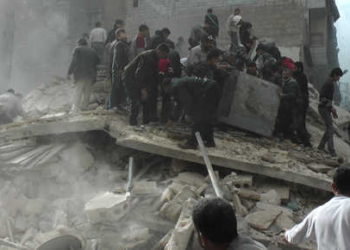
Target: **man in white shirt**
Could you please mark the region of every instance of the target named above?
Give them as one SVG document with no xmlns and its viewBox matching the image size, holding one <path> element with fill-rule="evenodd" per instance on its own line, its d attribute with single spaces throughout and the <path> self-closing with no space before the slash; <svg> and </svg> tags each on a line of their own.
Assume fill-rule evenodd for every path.
<svg viewBox="0 0 350 250">
<path fill-rule="evenodd" d="M 102 58 L 104 53 L 104 49 L 105 43 L 107 39 L 107 34 L 106 30 L 101 27 L 101 22 L 96 22 L 95 27 L 90 33 L 90 39 L 89 37 L 90 44 L 92 49 L 94 49 L 100 58 L 100 61 L 102 61 Z"/>
<path fill-rule="evenodd" d="M 335 197 L 325 204 L 312 211 L 302 222 L 286 232 L 283 238 L 286 242 L 293 244 L 299 244 L 306 240 L 314 240 L 317 242 L 318 250 L 346 250 L 350 249 L 350 165 L 345 165 L 338 168 L 334 174 L 332 187 Z"/>
<path fill-rule="evenodd" d="M 189 55 L 187 61 L 187 67 L 190 68 L 199 63 L 203 63 L 206 62 L 209 51 L 213 48 L 213 44 L 214 40 L 212 36 L 210 36 L 207 34 L 203 34 L 201 37 L 201 44 L 195 47 L 190 50 Z"/>
</svg>

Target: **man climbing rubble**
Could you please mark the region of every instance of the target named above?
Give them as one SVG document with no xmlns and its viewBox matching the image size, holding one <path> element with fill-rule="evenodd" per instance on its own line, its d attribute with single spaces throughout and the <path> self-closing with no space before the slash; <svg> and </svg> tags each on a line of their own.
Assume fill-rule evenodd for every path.
<svg viewBox="0 0 350 250">
<path fill-rule="evenodd" d="M 320 101 L 318 106 L 319 112 L 325 122 L 326 130 L 320 143 L 318 149 L 323 151 L 325 150 L 325 146 L 327 143 L 329 152 L 332 157 L 336 157 L 337 156 L 335 151 L 333 135 L 334 131 L 333 125 L 333 121 L 332 116 L 335 120 L 338 118 L 336 110 L 333 106 L 333 101 L 335 85 L 340 79 L 343 75 L 343 71 L 339 68 L 336 68 L 332 70 L 329 78 L 328 78 L 323 86 L 322 86 L 320 94 Z"/>
<path fill-rule="evenodd" d="M 227 202 L 219 198 L 213 199 L 201 199 L 194 208 L 193 215 L 192 217 L 201 247 L 205 250 L 267 250 L 262 244 L 247 237 L 240 236 L 237 231 L 237 219 L 233 207 Z"/>
<path fill-rule="evenodd" d="M 99 57 L 96 52 L 92 49 L 88 47 L 88 43 L 86 39 L 80 38 L 77 43 L 78 46 L 74 49 L 72 62 L 69 68 L 68 74 L 67 78 L 70 79 L 70 77 L 73 73 L 76 87 L 72 108 L 71 110 L 72 114 L 81 110 L 86 110 L 89 104 L 91 94 L 93 86 L 96 80 L 97 70 L 97 66 L 99 62 Z"/>
<path fill-rule="evenodd" d="M 302 222 L 286 232 L 282 239 L 285 241 L 292 244 L 299 244 L 307 240 L 316 240 L 318 248 L 318 250 L 326 250 L 335 249 L 344 250 L 349 249 L 350 243 L 350 181 L 350 165 L 344 165 L 336 169 L 333 179 L 332 189 L 335 197 L 325 204 L 312 211 Z"/>
<path fill-rule="evenodd" d="M 118 29 L 116 32 L 117 41 L 113 48 L 113 52 L 112 57 L 110 68 L 111 72 L 111 77 L 112 87 L 109 99 L 109 103 L 108 108 L 115 110 L 119 109 L 123 110 L 125 108 L 126 100 L 126 95 L 125 88 L 123 80 L 123 75 L 124 69 L 129 62 L 130 53 L 130 49 L 128 44 L 127 37 L 126 33 L 124 29 Z"/>
<path fill-rule="evenodd" d="M 5 93 L 1 95 L 0 96 L 0 125 L 9 124 L 7 123 L 12 123 L 16 117 L 25 115 L 23 110 L 20 98 L 17 97 L 14 90 L 10 89 Z"/>
<path fill-rule="evenodd" d="M 146 124 L 157 121 L 157 109 L 158 87 L 159 74 L 158 69 L 158 63 L 160 58 L 167 58 L 169 51 L 167 44 L 160 44 L 156 50 L 149 50 L 144 52 L 139 55 L 125 67 L 125 81 L 126 89 L 131 100 L 131 114 L 129 120 L 129 124 L 132 126 L 137 126 L 137 119 L 140 106 L 143 105 L 143 123 Z"/>
</svg>

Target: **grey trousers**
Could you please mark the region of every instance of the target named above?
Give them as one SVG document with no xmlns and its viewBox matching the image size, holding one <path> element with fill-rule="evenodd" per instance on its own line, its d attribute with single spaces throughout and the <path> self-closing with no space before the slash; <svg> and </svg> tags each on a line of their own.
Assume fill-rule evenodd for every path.
<svg viewBox="0 0 350 250">
<path fill-rule="evenodd" d="M 93 89 L 93 80 L 89 79 L 80 79 L 75 82 L 76 87 L 74 97 L 72 109 L 73 113 L 74 112 L 80 111 L 81 109 L 86 110 L 88 106 L 90 101 L 90 97 Z"/>
<path fill-rule="evenodd" d="M 335 153 L 334 145 L 334 141 L 333 137 L 334 131 L 332 114 L 329 109 L 328 109 L 324 107 L 319 107 L 319 112 L 324 121 L 326 126 L 326 130 L 322 139 L 319 145 L 319 148 L 324 148 L 327 143 L 328 145 L 328 149 L 330 153 Z"/>
</svg>

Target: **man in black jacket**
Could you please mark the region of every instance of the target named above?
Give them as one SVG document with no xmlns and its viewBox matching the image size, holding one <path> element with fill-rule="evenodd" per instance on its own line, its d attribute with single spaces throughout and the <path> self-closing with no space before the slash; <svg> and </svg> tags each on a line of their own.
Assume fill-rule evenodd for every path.
<svg viewBox="0 0 350 250">
<path fill-rule="evenodd" d="M 85 110 L 89 104 L 90 98 L 91 93 L 93 88 L 93 84 L 96 80 L 97 70 L 97 66 L 99 62 L 99 57 L 96 52 L 92 49 L 88 47 L 88 41 L 84 38 L 80 38 L 77 43 L 78 46 L 74 49 L 72 62 L 69 68 L 68 75 L 68 79 L 70 79 L 70 75 L 74 74 L 74 78 L 76 86 L 75 94 L 72 108 L 72 112 L 77 112 L 81 110 L 81 109 Z M 83 102 L 81 100 L 83 96 Z"/>
<path fill-rule="evenodd" d="M 124 69 L 129 62 L 130 54 L 130 50 L 129 46 L 127 42 L 127 37 L 126 33 L 124 29 L 118 29 L 116 32 L 117 42 L 114 46 L 112 55 L 110 68 L 111 72 L 111 77 L 112 87 L 110 95 L 108 108 L 111 109 L 117 109 L 115 108 L 124 109 L 121 105 L 125 104 L 126 100 L 126 96 L 125 89 L 123 81 L 123 73 Z"/>
<path fill-rule="evenodd" d="M 333 105 L 333 100 L 335 85 L 340 79 L 343 75 L 343 71 L 339 68 L 334 68 L 331 73 L 330 76 L 322 87 L 320 93 L 320 100 L 318 110 L 324 121 L 326 126 L 326 130 L 322 139 L 317 149 L 324 151 L 325 149 L 325 145 L 328 144 L 328 148 L 329 152 L 332 157 L 337 157 L 334 146 L 333 134 L 334 132 L 332 115 L 334 119 L 338 118 L 337 113 Z"/>
<path fill-rule="evenodd" d="M 155 35 L 151 37 L 150 42 L 151 43 L 147 46 L 147 50 L 152 49 L 156 49 L 158 46 L 159 45 L 163 43 L 166 43 L 171 33 L 169 29 L 168 28 L 164 28 L 161 30 L 156 31 Z"/>
<path fill-rule="evenodd" d="M 297 62 L 293 65 L 295 66 L 293 74 L 294 79 L 298 82 L 301 92 L 302 98 L 302 102 L 298 114 L 300 117 L 300 130 L 303 130 L 305 134 L 306 132 L 308 137 L 310 137 L 310 135 L 307 130 L 306 125 L 306 118 L 307 112 L 309 105 L 309 96 L 308 81 L 307 77 L 304 73 L 304 69 L 303 64 L 302 62 Z"/>
<path fill-rule="evenodd" d="M 137 118 L 141 104 L 143 105 L 143 123 L 146 124 L 157 120 L 157 92 L 159 75 L 158 68 L 158 63 L 160 58 L 166 58 L 169 51 L 168 45 L 162 44 L 157 47 L 157 50 L 149 50 L 141 53 L 131 62 L 125 67 L 125 79 L 126 89 L 131 100 L 131 113 L 129 121 L 130 125 L 135 126 L 137 125 Z"/>
</svg>

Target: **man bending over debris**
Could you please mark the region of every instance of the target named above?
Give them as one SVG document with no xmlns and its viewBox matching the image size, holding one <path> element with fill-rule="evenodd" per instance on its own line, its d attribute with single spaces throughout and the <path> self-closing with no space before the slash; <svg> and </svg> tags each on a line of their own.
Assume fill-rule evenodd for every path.
<svg viewBox="0 0 350 250">
<path fill-rule="evenodd" d="M 193 220 L 197 234 L 198 234 L 199 242 L 203 249 L 208 250 L 267 250 L 262 244 L 247 237 L 239 236 L 237 230 L 237 219 L 233 207 L 227 202 L 219 198 L 213 199 L 203 199 L 198 202 L 193 211 Z"/>
<path fill-rule="evenodd" d="M 96 52 L 92 49 L 88 47 L 88 43 L 86 39 L 82 38 L 77 41 L 78 48 L 74 48 L 73 57 L 68 73 L 68 80 L 73 73 L 76 87 L 73 104 L 71 112 L 77 112 L 81 110 L 86 110 L 90 100 L 90 96 L 92 91 L 94 82 L 96 81 L 97 67 L 99 61 L 99 57 Z M 83 96 L 83 102 L 81 100 Z"/>
<path fill-rule="evenodd" d="M 336 169 L 333 179 L 332 189 L 335 197 L 325 204 L 312 211 L 302 222 L 286 232 L 282 239 L 289 243 L 296 244 L 302 243 L 305 240 L 316 240 L 318 246 L 318 250 L 328 250 L 335 249 L 344 250 L 349 249 L 350 243 L 350 181 L 350 165 L 345 165 Z"/>
</svg>

